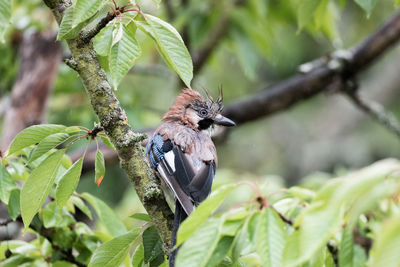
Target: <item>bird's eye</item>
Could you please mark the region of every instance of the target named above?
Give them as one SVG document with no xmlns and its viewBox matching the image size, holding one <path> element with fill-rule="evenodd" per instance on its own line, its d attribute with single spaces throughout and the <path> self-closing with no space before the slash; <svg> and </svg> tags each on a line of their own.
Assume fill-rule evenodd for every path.
<svg viewBox="0 0 400 267">
<path fill-rule="evenodd" d="M 204 117 L 208 115 L 208 111 L 205 109 L 201 109 L 199 113 L 202 117 Z"/>
</svg>

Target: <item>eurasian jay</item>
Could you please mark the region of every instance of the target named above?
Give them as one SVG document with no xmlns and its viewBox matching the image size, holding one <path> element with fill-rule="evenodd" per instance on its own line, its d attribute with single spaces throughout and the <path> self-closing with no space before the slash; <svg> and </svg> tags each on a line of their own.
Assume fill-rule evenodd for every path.
<svg viewBox="0 0 400 267">
<path fill-rule="evenodd" d="M 186 88 L 176 99 L 173 105 L 162 119 L 164 123 L 158 127 L 146 146 L 146 154 L 151 165 L 155 170 L 162 183 L 163 187 L 168 191 L 167 196 L 172 194 L 175 200 L 175 208 L 172 238 L 172 246 L 176 245 L 176 236 L 179 226 L 195 208 L 202 201 L 210 194 L 211 188 L 217 165 L 217 159 L 216 150 L 210 136 L 210 130 L 214 124 L 226 126 L 236 126 L 233 121 L 221 115 L 222 108 L 222 90 L 216 102 L 206 92 L 208 97 L 204 98 L 195 90 Z M 176 250 L 170 254 L 169 261 L 170 266 L 174 266 Z"/>
</svg>

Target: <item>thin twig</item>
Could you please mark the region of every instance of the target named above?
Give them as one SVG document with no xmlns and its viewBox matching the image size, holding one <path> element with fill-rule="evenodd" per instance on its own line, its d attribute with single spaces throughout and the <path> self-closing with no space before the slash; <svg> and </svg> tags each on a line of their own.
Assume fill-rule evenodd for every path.
<svg viewBox="0 0 400 267">
<path fill-rule="evenodd" d="M 349 98 L 359 109 L 363 111 L 373 119 L 377 122 L 385 127 L 390 131 L 399 137 L 400 137 L 400 123 L 394 115 L 390 112 L 386 110 L 383 106 L 376 102 L 368 101 L 362 97 L 360 95 L 356 87 L 354 88 L 348 88 L 343 90 Z"/>
<path fill-rule="evenodd" d="M 87 43 L 99 33 L 108 23 L 116 17 L 116 14 L 112 12 L 109 12 L 104 18 L 100 20 L 100 21 L 93 29 L 86 31 L 82 31 L 80 34 L 80 43 L 83 44 Z"/>
<path fill-rule="evenodd" d="M 294 222 L 289 218 L 288 218 L 281 213 L 277 210 L 272 205 L 268 206 L 271 207 L 279 216 L 282 220 L 283 221 L 288 224 L 292 226 L 293 226 Z"/>
</svg>

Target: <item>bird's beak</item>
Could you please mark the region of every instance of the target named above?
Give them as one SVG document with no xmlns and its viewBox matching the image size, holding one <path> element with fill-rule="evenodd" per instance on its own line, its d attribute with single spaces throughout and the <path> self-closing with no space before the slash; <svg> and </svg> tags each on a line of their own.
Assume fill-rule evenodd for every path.
<svg viewBox="0 0 400 267">
<path fill-rule="evenodd" d="M 220 114 L 218 114 L 214 119 L 214 123 L 218 125 L 227 126 L 227 127 L 236 126 L 235 122 L 234 122 L 231 120 L 225 117 Z"/>
</svg>

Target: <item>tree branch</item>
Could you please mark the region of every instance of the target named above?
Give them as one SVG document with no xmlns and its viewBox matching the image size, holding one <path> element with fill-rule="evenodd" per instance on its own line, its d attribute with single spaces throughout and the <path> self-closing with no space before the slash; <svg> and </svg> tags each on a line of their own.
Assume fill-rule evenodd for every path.
<svg viewBox="0 0 400 267">
<path fill-rule="evenodd" d="M 287 109 L 300 102 L 310 98 L 328 89 L 331 84 L 336 80 L 349 79 L 353 77 L 369 66 L 395 43 L 400 39 L 400 13 L 397 13 L 389 22 L 359 45 L 341 54 L 347 54 L 346 59 L 340 59 L 337 54 L 330 57 L 326 57 L 319 59 L 324 63 L 310 69 L 307 73 L 297 75 L 282 82 L 276 85 L 266 89 L 248 99 L 237 102 L 225 108 L 224 114 L 233 120 L 238 124 L 243 124 L 280 111 Z"/>
<path fill-rule="evenodd" d="M 386 127 L 390 131 L 400 137 L 400 123 L 393 114 L 385 110 L 383 106 L 382 106 L 376 102 L 370 102 L 361 97 L 357 89 L 357 85 L 353 85 L 356 87 L 349 88 L 345 85 L 343 90 L 348 96 L 351 101 L 361 110 L 370 116 L 370 117 Z"/>
<path fill-rule="evenodd" d="M 87 43 L 99 33 L 110 21 L 114 19 L 116 15 L 113 13 L 109 12 L 104 18 L 100 20 L 100 21 L 93 29 L 86 31 L 82 31 L 80 34 L 80 42 L 83 44 Z"/>
<path fill-rule="evenodd" d="M 5 113 L 3 126 L 4 125 L 1 137 L 0 148 L 6 148 L 17 134 L 25 128 L 32 125 L 43 123 L 47 115 L 47 103 L 52 90 L 54 78 L 56 77 L 62 53 L 61 45 L 55 42 L 55 35 L 53 31 L 41 33 L 37 32 L 24 36 L 19 52 L 21 60 L 17 78 L 12 89 L 10 104 Z"/>
<path fill-rule="evenodd" d="M 173 214 L 165 200 L 158 180 L 146 161 L 139 141 L 141 136 L 133 131 L 127 122 L 127 118 L 125 112 L 121 107 L 111 88 L 104 71 L 99 64 L 92 42 L 84 43 L 80 42 L 78 38 L 66 41 L 71 52 L 72 59 L 76 62 L 76 70 L 81 78 L 85 87 L 93 108 L 99 119 L 101 125 L 108 136 L 117 149 L 118 154 L 121 166 L 127 174 L 134 185 L 137 193 L 141 201 L 158 230 L 160 235 L 164 242 L 164 250 L 167 251 L 171 243 L 171 233 L 173 218 Z M 62 21 L 63 12 L 72 4 L 70 0 L 43 0 L 52 11 L 58 23 Z"/>
</svg>

